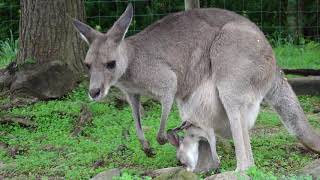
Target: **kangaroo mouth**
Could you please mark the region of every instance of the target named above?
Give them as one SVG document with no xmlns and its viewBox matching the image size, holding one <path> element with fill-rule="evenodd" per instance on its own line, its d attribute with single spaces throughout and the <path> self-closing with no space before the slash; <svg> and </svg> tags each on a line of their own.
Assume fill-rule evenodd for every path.
<svg viewBox="0 0 320 180">
<path fill-rule="evenodd" d="M 100 95 L 96 97 L 92 97 L 89 95 L 90 100 L 93 101 L 100 101 L 100 100 L 104 98 Z"/>
<path fill-rule="evenodd" d="M 110 88 L 110 87 L 106 88 L 100 88 L 102 89 L 98 92 L 94 93 L 89 92 L 88 97 L 89 95 L 90 100 L 99 102 L 100 101 L 107 95 Z"/>
</svg>

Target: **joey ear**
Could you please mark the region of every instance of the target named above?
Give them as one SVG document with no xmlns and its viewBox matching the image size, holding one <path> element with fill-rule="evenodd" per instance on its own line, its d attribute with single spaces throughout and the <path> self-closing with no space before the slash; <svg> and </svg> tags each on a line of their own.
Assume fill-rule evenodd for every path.
<svg viewBox="0 0 320 180">
<path fill-rule="evenodd" d="M 114 39 L 116 41 L 114 42 L 119 42 L 124 39 L 125 35 L 127 32 L 129 28 L 130 24 L 132 20 L 133 14 L 133 7 L 131 3 L 129 3 L 125 11 L 124 12 L 114 24 L 110 30 L 108 32 L 109 37 Z"/>
<path fill-rule="evenodd" d="M 167 138 L 171 145 L 175 146 L 177 149 L 180 145 L 180 139 L 178 135 L 177 135 L 175 131 L 169 130 L 167 132 Z"/>
<path fill-rule="evenodd" d="M 90 45 L 94 40 L 95 39 L 97 34 L 98 34 L 98 31 L 95 30 L 89 26 L 75 19 L 73 19 L 73 24 L 74 26 L 80 34 L 81 37 L 86 43 Z"/>
</svg>

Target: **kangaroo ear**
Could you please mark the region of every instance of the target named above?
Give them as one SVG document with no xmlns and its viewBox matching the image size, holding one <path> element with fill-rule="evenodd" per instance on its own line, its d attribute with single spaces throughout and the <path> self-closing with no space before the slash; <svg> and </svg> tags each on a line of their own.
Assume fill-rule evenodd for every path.
<svg viewBox="0 0 320 180">
<path fill-rule="evenodd" d="M 188 121 L 184 121 L 181 125 L 181 127 L 179 128 L 183 129 L 187 129 L 192 126 L 192 125 L 193 124 Z"/>
<path fill-rule="evenodd" d="M 169 141 L 171 145 L 175 146 L 177 149 L 180 145 L 180 139 L 178 135 L 177 135 L 175 131 L 169 130 L 167 131 L 167 135 L 168 141 Z"/>
<path fill-rule="evenodd" d="M 132 20 L 133 14 L 133 7 L 131 3 L 127 6 L 127 7 L 125 11 L 120 17 L 114 24 L 110 30 L 108 32 L 109 37 L 114 39 L 116 43 L 117 42 L 120 42 L 125 36 L 129 28 L 130 24 Z"/>
<path fill-rule="evenodd" d="M 75 19 L 73 19 L 73 24 L 74 26 L 80 34 L 80 36 L 86 43 L 90 45 L 94 40 L 95 39 L 97 34 L 98 34 L 98 32 L 89 26 Z"/>
</svg>

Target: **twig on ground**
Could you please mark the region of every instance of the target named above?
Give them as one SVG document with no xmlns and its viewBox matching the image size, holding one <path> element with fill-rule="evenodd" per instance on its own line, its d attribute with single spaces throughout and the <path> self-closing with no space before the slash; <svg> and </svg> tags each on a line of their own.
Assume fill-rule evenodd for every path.
<svg viewBox="0 0 320 180">
<path fill-rule="evenodd" d="M 92 164 L 92 166 L 95 170 L 96 169 L 100 167 L 102 167 L 106 164 L 105 160 L 101 159 L 100 159 L 96 161 Z"/>
<path fill-rule="evenodd" d="M 85 126 L 91 122 L 92 120 L 92 113 L 89 109 L 87 105 L 82 105 L 80 113 L 80 117 L 78 119 L 75 123 L 74 128 L 72 132 L 73 137 L 74 136 L 78 136 L 83 130 L 84 126 Z"/>
</svg>

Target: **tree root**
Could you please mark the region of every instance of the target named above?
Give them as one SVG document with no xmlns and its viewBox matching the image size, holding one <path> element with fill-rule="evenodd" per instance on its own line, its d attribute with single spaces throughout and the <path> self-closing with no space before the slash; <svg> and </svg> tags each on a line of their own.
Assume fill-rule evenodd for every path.
<svg viewBox="0 0 320 180">
<path fill-rule="evenodd" d="M 39 100 L 36 98 L 31 98 L 33 99 L 30 98 L 26 99 L 22 98 L 17 98 L 11 101 L 9 102 L 11 103 L 5 104 L 0 105 L 0 110 L 6 111 L 11 109 L 14 108 L 22 107 L 36 103 Z"/>
<path fill-rule="evenodd" d="M 25 117 L 11 116 L 6 115 L 1 117 L 0 118 L 0 124 L 11 123 L 18 124 L 24 127 L 28 127 L 32 128 L 36 127 L 37 124 L 34 122 Z"/>
</svg>

